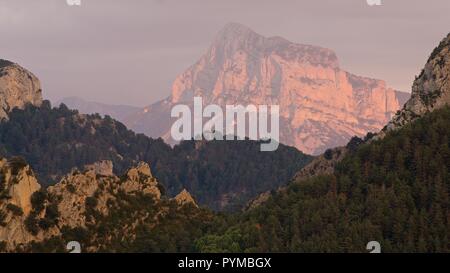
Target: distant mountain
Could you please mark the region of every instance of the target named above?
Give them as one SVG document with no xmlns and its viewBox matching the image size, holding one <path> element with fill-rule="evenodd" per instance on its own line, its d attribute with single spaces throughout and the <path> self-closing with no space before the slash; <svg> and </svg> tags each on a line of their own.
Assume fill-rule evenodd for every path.
<svg viewBox="0 0 450 273">
<path fill-rule="evenodd" d="M 23 108 L 28 103 L 39 105 L 42 103 L 42 92 L 38 78 L 30 72 L 17 64 L 9 61 L 0 59 L 0 119 L 7 119 L 8 113 L 15 108 Z"/>
<path fill-rule="evenodd" d="M 80 113 L 85 114 L 93 114 L 97 113 L 103 116 L 108 115 L 115 119 L 120 121 L 124 121 L 126 117 L 127 117 L 139 111 L 142 108 L 132 106 L 122 105 L 112 105 L 84 100 L 84 99 L 77 97 L 67 97 L 57 102 L 57 106 L 58 104 L 63 103 L 72 109 L 77 109 Z"/>
<path fill-rule="evenodd" d="M 223 106 L 227 104 L 236 104 L 247 105 L 276 104 L 280 105 L 281 116 L 280 141 L 285 144 L 293 146 L 308 154 L 320 154 L 328 148 L 345 145 L 353 135 L 362 136 L 368 132 L 380 130 L 402 106 L 401 104 L 407 95 L 387 87 L 384 81 L 357 76 L 342 70 L 339 66 L 338 58 L 332 50 L 314 46 L 293 43 L 279 37 L 266 38 L 239 24 L 231 23 L 221 30 L 206 53 L 201 57 L 199 61 L 176 78 L 173 85 L 171 94 L 168 98 L 147 107 L 126 119 L 127 126 L 136 131 L 152 137 L 162 137 L 170 142 L 170 127 L 173 122 L 170 118 L 170 109 L 177 104 L 192 104 L 194 96 L 201 96 L 205 104 L 217 104 Z"/>
</svg>

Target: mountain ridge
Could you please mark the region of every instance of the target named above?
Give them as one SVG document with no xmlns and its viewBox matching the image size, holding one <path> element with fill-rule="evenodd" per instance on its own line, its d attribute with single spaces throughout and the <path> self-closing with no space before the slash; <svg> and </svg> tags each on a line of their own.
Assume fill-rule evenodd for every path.
<svg viewBox="0 0 450 273">
<path fill-rule="evenodd" d="M 97 113 L 103 116 L 108 115 L 115 119 L 122 122 L 129 116 L 137 112 L 141 109 L 140 107 L 125 105 L 107 104 L 93 101 L 89 101 L 79 97 L 74 96 L 70 97 L 66 97 L 56 102 L 56 106 L 62 103 L 72 109 L 77 109 L 80 113 L 85 114 L 95 114 Z"/>
</svg>

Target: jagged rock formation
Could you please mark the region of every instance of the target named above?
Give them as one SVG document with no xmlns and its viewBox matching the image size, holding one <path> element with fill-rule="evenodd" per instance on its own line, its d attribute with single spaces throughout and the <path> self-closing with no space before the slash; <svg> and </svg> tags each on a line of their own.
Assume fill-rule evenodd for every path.
<svg viewBox="0 0 450 273">
<path fill-rule="evenodd" d="M 8 161 L 2 158 L 0 161 L 0 244 L 5 241 L 8 247 L 22 243 L 27 243 L 34 239 L 34 236 L 27 232 L 24 224 L 25 220 L 29 215 L 31 210 L 31 198 L 32 194 L 41 188 L 29 166 L 17 159 L 12 159 Z"/>
<path fill-rule="evenodd" d="M 438 47 L 433 51 L 420 75 L 415 80 L 413 85 L 411 98 L 405 105 L 402 110 L 398 112 L 384 129 L 382 133 L 383 134 L 391 130 L 395 130 L 433 110 L 438 109 L 450 103 L 450 34 L 445 38 L 443 39 Z"/>
<path fill-rule="evenodd" d="M 92 227 L 103 217 L 107 217 L 111 210 L 126 199 L 135 196 L 147 196 L 157 203 L 161 201 L 163 188 L 152 175 L 148 164 L 142 162 L 136 167 L 130 169 L 121 177 L 115 176 L 112 172 L 112 163 L 108 161 L 99 162 L 89 166 L 82 172 L 75 169 L 57 184 L 42 190 L 29 166 L 23 160 L 17 159 L 8 161 L 3 158 L 0 162 L 0 171 L 2 180 L 0 186 L 0 245 L 4 251 L 12 251 L 18 248 L 25 248 L 32 242 L 40 242 L 55 236 L 60 236 L 63 229 Z M 190 203 L 197 207 L 194 200 L 187 191 L 184 191 L 174 199 L 176 203 L 182 205 Z M 136 216 L 136 221 L 144 219 L 145 215 Z M 119 228 L 130 229 L 130 225 Z"/>
<path fill-rule="evenodd" d="M 401 106 L 396 91 L 387 87 L 383 81 L 360 77 L 344 71 L 339 66 L 338 59 L 333 51 L 316 46 L 296 44 L 279 37 L 266 38 L 241 25 L 233 23 L 226 26 L 218 35 L 206 54 L 201 57 L 199 61 L 175 79 L 170 97 L 148 107 L 125 121 L 128 126 L 138 132 L 142 132 L 153 137 L 162 137 L 170 141 L 170 109 L 177 104 L 192 104 L 193 96 L 201 96 L 205 104 L 217 104 L 223 107 L 228 104 L 280 105 L 281 118 L 280 139 L 282 143 L 297 147 L 301 151 L 312 154 L 320 154 L 328 148 L 343 145 L 354 135 L 362 136 L 368 132 L 380 130 Z"/>
<path fill-rule="evenodd" d="M 189 192 L 185 189 L 181 192 L 174 198 L 177 203 L 181 205 L 185 205 L 190 204 L 195 205 L 193 206 L 198 207 L 194 199 Z"/>
<path fill-rule="evenodd" d="M 108 214 L 108 200 L 114 200 L 119 190 L 127 194 L 134 194 L 139 192 L 145 194 L 152 194 L 158 201 L 161 197 L 161 193 L 158 186 L 158 183 L 155 178 L 151 176 L 150 167 L 145 163 L 140 163 L 138 167 L 129 169 L 124 177 L 120 178 L 109 172 L 97 169 L 87 169 L 82 173 L 75 171 L 63 178 L 59 183 L 54 186 L 49 187 L 47 191 L 51 195 L 59 196 L 60 201 L 58 207 L 60 214 L 59 220 L 63 225 L 67 225 L 71 227 L 84 226 L 88 220 L 85 216 L 87 199 L 95 196 L 96 200 L 96 209 L 104 214 Z M 112 166 L 112 162 L 108 161 L 104 161 L 97 164 L 100 165 Z"/>
<path fill-rule="evenodd" d="M 10 111 L 15 108 L 23 108 L 28 103 L 39 106 L 42 102 L 42 93 L 40 83 L 37 77 L 30 72 L 16 64 L 5 60 L 0 60 L 0 119 L 5 119 Z"/>
</svg>

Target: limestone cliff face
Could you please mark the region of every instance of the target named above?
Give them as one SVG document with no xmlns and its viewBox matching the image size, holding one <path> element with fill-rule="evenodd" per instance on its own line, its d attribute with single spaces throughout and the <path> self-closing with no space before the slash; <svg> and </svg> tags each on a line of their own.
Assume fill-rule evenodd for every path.
<svg viewBox="0 0 450 273">
<path fill-rule="evenodd" d="M 0 251 L 14 251 L 28 245 L 33 241 L 38 242 L 60 235 L 63 228 L 86 228 L 90 225 L 95 225 L 99 215 L 108 216 L 110 209 L 129 197 L 139 195 L 149 196 L 157 204 L 162 201 L 162 187 L 152 175 L 149 165 L 145 163 L 140 163 L 135 167 L 128 170 L 123 176 L 119 177 L 112 173 L 112 163 L 108 161 L 102 161 L 85 167 L 83 171 L 75 169 L 55 185 L 42 190 L 29 166 L 21 160 L 9 160 L 1 159 L 0 164 Z M 188 191 L 184 191 L 174 200 L 180 205 L 191 203 L 197 206 Z M 136 216 L 136 222 L 146 216 Z M 117 227 L 129 229 L 131 227 Z"/>
<path fill-rule="evenodd" d="M 2 158 L 0 161 L 0 242 L 6 242 L 8 247 L 29 242 L 33 240 L 34 236 L 27 232 L 24 223 L 32 208 L 31 203 L 31 198 L 32 194 L 39 190 L 40 186 L 29 166 L 15 160 L 8 161 Z"/>
<path fill-rule="evenodd" d="M 397 113 L 389 124 L 384 129 L 382 133 L 397 129 L 412 121 L 417 118 L 422 116 L 426 113 L 450 104 L 450 34 L 442 40 L 440 44 L 432 53 L 420 75 L 415 79 L 412 89 L 412 95 L 409 101 L 405 105 L 402 110 Z"/>
<path fill-rule="evenodd" d="M 15 108 L 23 108 L 28 103 L 30 103 L 39 106 L 42 102 L 42 90 L 38 78 L 30 72 L 16 64 L 5 60 L 0 60 L 0 119 L 5 119 L 10 111 Z"/>
<path fill-rule="evenodd" d="M 92 220 L 86 217 L 87 205 L 90 205 L 88 199 L 94 197 L 96 201 L 95 208 L 104 215 L 108 214 L 108 200 L 112 200 L 116 199 L 119 192 L 127 194 L 134 194 L 138 193 L 151 194 L 156 200 L 160 200 L 161 194 L 156 179 L 151 175 L 150 168 L 147 163 L 140 163 L 137 167 L 129 169 L 127 173 L 121 179 L 112 173 L 112 162 L 108 161 L 103 161 L 92 165 L 86 166 L 85 171 L 81 172 L 75 170 L 70 174 L 66 176 L 57 184 L 48 188 L 47 192 L 51 195 L 59 197 L 58 210 L 60 212 L 59 221 L 59 226 L 79 227 L 84 226 Z"/>
<path fill-rule="evenodd" d="M 384 126 L 401 106 L 396 91 L 387 87 L 383 81 L 356 76 L 340 69 L 337 55 L 331 50 L 315 46 L 296 44 L 279 37 L 266 38 L 241 25 L 232 23 L 228 25 L 219 33 L 206 54 L 201 57 L 199 61 L 179 76 L 174 82 L 171 96 L 165 100 L 150 106 L 128 120 L 127 124 L 136 131 L 145 133 L 153 137 L 161 136 L 169 140 L 170 110 L 174 104 L 191 104 L 194 96 L 201 96 L 205 104 L 217 104 L 223 106 L 227 104 L 255 105 L 268 104 L 280 105 L 281 119 L 280 138 L 282 143 L 294 146 L 306 153 L 319 154 L 328 148 L 343 145 L 354 135 L 362 136 L 371 131 L 377 131 Z"/>
</svg>

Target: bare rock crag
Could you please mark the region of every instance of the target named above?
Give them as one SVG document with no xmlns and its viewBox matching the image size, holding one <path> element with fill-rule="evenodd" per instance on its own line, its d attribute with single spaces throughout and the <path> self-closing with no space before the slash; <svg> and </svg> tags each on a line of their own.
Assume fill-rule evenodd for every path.
<svg viewBox="0 0 450 273">
<path fill-rule="evenodd" d="M 27 70 L 14 63 L 0 59 L 0 119 L 7 119 L 9 112 L 16 108 L 23 108 L 28 103 L 38 106 L 40 106 L 42 102 L 42 92 L 40 82 L 37 77 Z"/>
<path fill-rule="evenodd" d="M 41 188 L 29 166 L 15 159 L 12 160 L 0 159 L 0 242 L 6 242 L 8 248 L 14 245 L 28 243 L 36 238 L 27 231 L 24 223 L 32 208 L 31 201 L 31 195 Z"/>
<path fill-rule="evenodd" d="M 399 128 L 422 116 L 426 113 L 450 104 L 450 34 L 448 34 L 446 38 L 443 39 L 438 47 L 433 51 L 420 75 L 415 80 L 413 84 L 411 97 L 407 102 L 401 111 L 398 112 L 384 129 L 382 134 Z"/>
<path fill-rule="evenodd" d="M 196 207 L 198 207 L 198 206 L 195 201 L 191 194 L 185 189 L 173 198 L 179 205 L 186 205 L 191 204 Z"/>
</svg>

